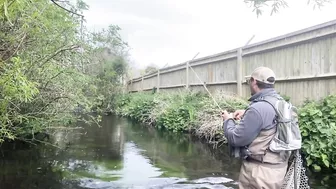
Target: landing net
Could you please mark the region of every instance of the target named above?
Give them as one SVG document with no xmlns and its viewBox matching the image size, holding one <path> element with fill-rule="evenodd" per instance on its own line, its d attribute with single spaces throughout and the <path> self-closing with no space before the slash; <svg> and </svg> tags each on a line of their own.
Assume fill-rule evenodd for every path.
<svg viewBox="0 0 336 189">
<path fill-rule="evenodd" d="M 294 152 L 294 158 L 286 174 L 284 183 L 281 189 L 310 189 L 309 183 L 308 182 L 308 178 L 306 175 L 306 170 L 304 167 L 302 157 L 299 151 L 298 150 Z"/>
</svg>

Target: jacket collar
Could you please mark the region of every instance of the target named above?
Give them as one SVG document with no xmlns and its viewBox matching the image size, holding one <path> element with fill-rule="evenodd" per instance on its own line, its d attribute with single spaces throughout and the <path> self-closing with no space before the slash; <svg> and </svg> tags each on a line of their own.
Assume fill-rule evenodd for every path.
<svg viewBox="0 0 336 189">
<path fill-rule="evenodd" d="M 262 97 L 271 95 L 273 96 L 275 96 L 273 95 L 278 96 L 278 94 L 275 90 L 274 88 L 267 88 L 269 89 L 264 89 L 259 92 L 255 94 L 251 97 L 248 100 L 252 102 L 255 101 L 256 101 Z"/>
</svg>

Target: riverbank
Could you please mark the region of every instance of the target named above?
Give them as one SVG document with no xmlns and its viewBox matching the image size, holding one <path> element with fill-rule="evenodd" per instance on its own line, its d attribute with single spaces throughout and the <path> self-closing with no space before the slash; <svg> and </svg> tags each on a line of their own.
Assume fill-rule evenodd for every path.
<svg viewBox="0 0 336 189">
<path fill-rule="evenodd" d="M 138 93 L 126 94 L 118 96 L 114 99 L 114 109 L 111 111 L 120 116 L 124 116 L 157 128 L 173 132 L 188 132 L 216 146 L 226 143 L 226 140 L 223 134 L 222 123 L 222 119 L 219 114 L 220 110 L 209 96 L 201 93 L 183 92 L 170 94 L 166 93 Z M 336 96 L 329 96 L 319 101 L 307 101 L 302 106 L 298 107 L 299 111 L 300 126 L 303 139 L 303 147 L 302 149 L 306 159 L 307 165 L 315 171 L 325 170 L 334 172 L 336 169 L 336 140 L 332 139 L 336 136 Z M 219 94 L 214 97 L 221 108 L 232 112 L 238 109 L 243 109 L 247 107 L 248 103 L 247 99 Z"/>
<path fill-rule="evenodd" d="M 115 99 L 114 105 L 115 109 L 113 111 L 118 115 L 128 117 L 138 121 L 160 129 L 164 129 L 173 132 L 186 132 L 191 133 L 201 138 L 205 138 L 209 142 L 214 142 L 218 143 L 225 142 L 222 129 L 222 119 L 220 116 L 220 109 L 215 104 L 212 99 L 206 95 L 199 93 L 176 93 L 172 94 L 162 93 L 158 94 L 140 93 L 134 93 L 120 96 Z M 214 97 L 221 108 L 229 111 L 233 111 L 236 109 L 244 109 L 248 105 L 245 99 L 238 98 L 231 96 L 219 95 Z"/>
</svg>

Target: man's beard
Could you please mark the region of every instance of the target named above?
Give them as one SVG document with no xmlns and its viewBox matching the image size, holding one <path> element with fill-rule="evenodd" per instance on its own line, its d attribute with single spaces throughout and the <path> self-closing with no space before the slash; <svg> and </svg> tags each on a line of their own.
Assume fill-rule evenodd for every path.
<svg viewBox="0 0 336 189">
<path fill-rule="evenodd" d="M 250 87 L 251 96 L 252 96 L 256 93 L 255 92 L 251 86 Z"/>
</svg>

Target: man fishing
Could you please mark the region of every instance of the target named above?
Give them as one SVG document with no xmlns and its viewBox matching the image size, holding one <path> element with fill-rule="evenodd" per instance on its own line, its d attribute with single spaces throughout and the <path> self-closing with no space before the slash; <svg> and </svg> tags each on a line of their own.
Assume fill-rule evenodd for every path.
<svg viewBox="0 0 336 189">
<path fill-rule="evenodd" d="M 272 104 L 263 99 L 276 99 L 281 98 L 275 90 L 274 87 L 276 77 L 274 72 L 270 69 L 266 67 L 259 67 L 253 71 L 249 80 L 248 81 L 251 93 L 250 104 L 246 110 L 238 110 L 231 114 L 226 111 L 222 112 L 222 115 L 224 122 L 223 126 L 224 132 L 230 146 L 239 149 L 241 158 L 243 159 L 239 177 L 239 188 L 242 189 L 250 188 L 263 189 L 278 189 L 282 186 L 287 171 L 289 156 L 288 151 L 282 152 L 274 152 L 269 149 L 270 144 L 276 133 L 277 122 L 276 117 L 277 113 Z M 236 124 L 235 120 L 240 120 L 239 124 Z"/>
</svg>

